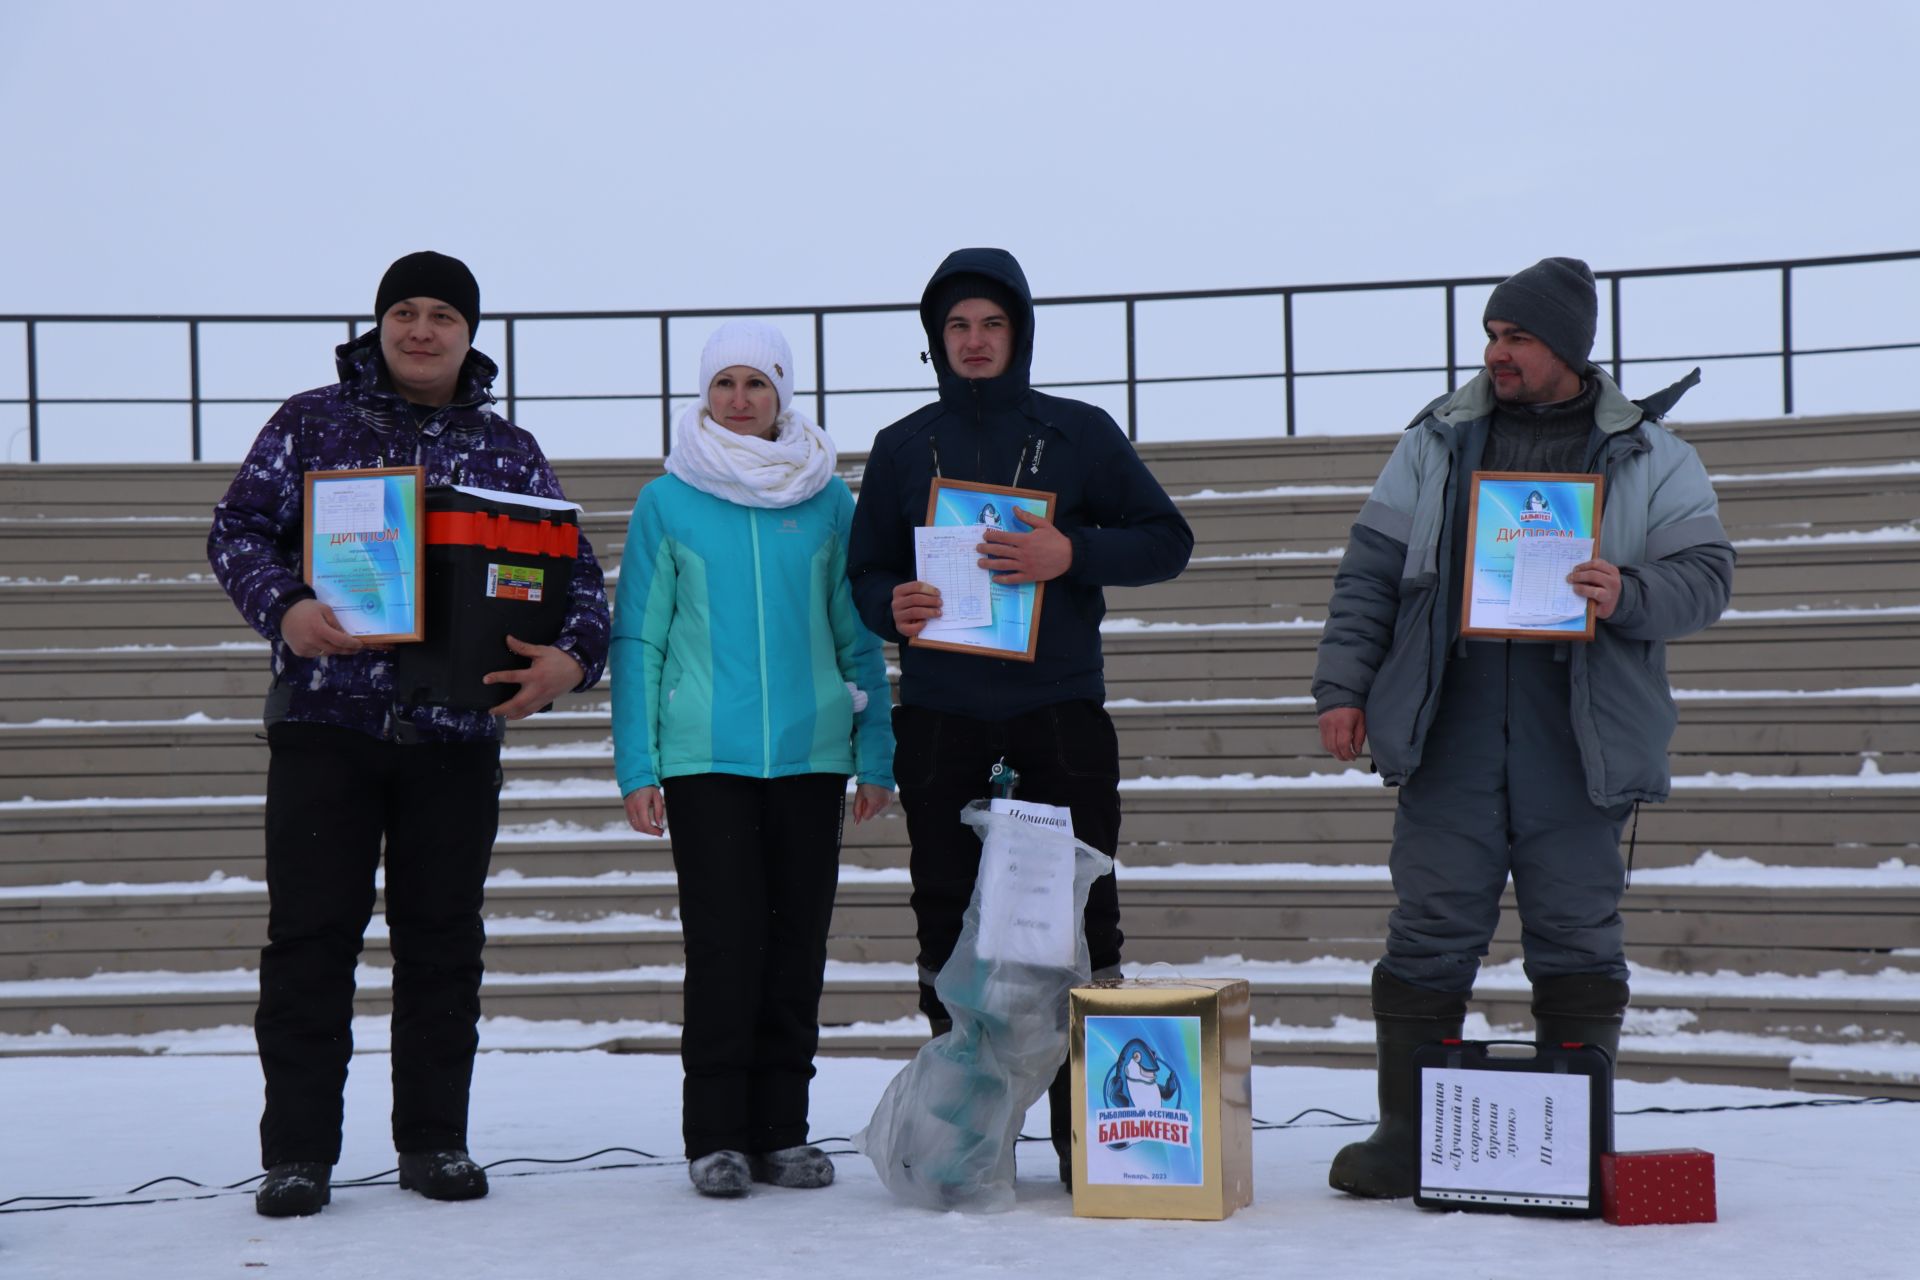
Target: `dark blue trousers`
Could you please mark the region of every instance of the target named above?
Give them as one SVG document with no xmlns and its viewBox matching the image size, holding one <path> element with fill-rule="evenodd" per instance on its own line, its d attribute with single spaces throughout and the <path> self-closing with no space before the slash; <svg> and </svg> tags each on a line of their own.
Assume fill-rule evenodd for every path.
<svg viewBox="0 0 1920 1280">
<path fill-rule="evenodd" d="M 988 721 L 904 705 L 894 707 L 895 774 L 909 829 L 912 897 L 919 943 L 920 1008 L 931 1020 L 947 1018 L 933 981 L 954 951 L 978 873 L 982 850 L 979 836 L 958 817 L 966 802 L 988 796 L 990 768 L 1003 757 L 1020 775 L 1018 798 L 1071 808 L 1075 836 L 1112 857 L 1117 851 L 1121 819 L 1117 734 L 1104 706 L 1090 701 L 1073 701 L 1040 708 L 1007 721 Z M 1092 968 L 1096 972 L 1120 965 L 1123 940 L 1115 875 L 1111 873 L 1093 881 L 1083 917 Z"/>
<path fill-rule="evenodd" d="M 498 742 L 401 745 L 333 726 L 284 722 L 271 726 L 266 816 L 269 941 L 262 953 L 255 1030 L 267 1090 L 261 1128 L 264 1166 L 297 1160 L 336 1164 L 340 1152 L 343 1096 L 351 1052 L 355 969 L 375 899 L 375 871 L 385 862 L 386 915 L 394 964 L 392 1030 L 393 1136 L 397 1152 L 466 1148 L 469 1088 L 477 1041 L 484 934 L 481 917 L 484 884 L 497 826 L 501 777 Z"/>
<path fill-rule="evenodd" d="M 1469 993 L 1499 919 L 1501 896 L 1510 874 L 1520 915 L 1525 969 L 1531 981 L 1581 972 L 1627 979 L 1623 924 L 1618 908 L 1624 888 L 1624 866 L 1617 846 L 1631 804 L 1602 808 L 1591 803 L 1569 714 L 1569 665 L 1550 642 L 1470 641 L 1450 660 L 1420 765 L 1399 792 L 1390 865 L 1398 904 L 1390 916 L 1385 970 L 1411 985 L 1449 992 Z"/>
<path fill-rule="evenodd" d="M 686 959 L 681 1053 L 683 1064 L 683 1135 L 689 1160 L 723 1149 L 760 1154 L 805 1144 L 809 1128 L 809 1094 L 819 1033 L 819 1013 L 844 822 L 847 777 L 817 773 L 768 779 L 710 773 L 672 777 L 665 784 Z"/>
<path fill-rule="evenodd" d="M 1117 732 L 1100 703 L 1076 700 L 1046 706 L 1005 721 L 989 721 L 905 705 L 894 707 L 895 773 L 911 839 L 910 867 L 919 947 L 920 1008 L 931 1021 L 947 1021 L 947 1011 L 935 993 L 934 980 L 956 947 L 981 860 L 981 839 L 957 817 L 965 803 L 988 795 L 990 768 L 1003 758 L 1020 773 L 1018 798 L 1071 808 L 1075 836 L 1112 857 L 1117 851 L 1121 820 Z M 1123 940 L 1115 875 L 1111 872 L 1091 883 L 1083 918 L 1092 971 L 1118 971 Z M 1063 1063 L 1049 1091 L 1052 1140 L 1063 1161 L 1070 1155 L 1071 1111 L 1067 1065 Z"/>
</svg>

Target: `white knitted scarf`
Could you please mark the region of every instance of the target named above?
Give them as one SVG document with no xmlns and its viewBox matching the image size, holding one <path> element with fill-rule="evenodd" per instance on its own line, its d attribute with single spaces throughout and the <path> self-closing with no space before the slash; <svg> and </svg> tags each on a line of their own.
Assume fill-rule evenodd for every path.
<svg viewBox="0 0 1920 1280">
<path fill-rule="evenodd" d="M 773 440 L 731 431 L 706 416 L 704 403 L 695 402 L 682 413 L 665 470 L 706 493 L 737 504 L 765 508 L 784 508 L 804 501 L 818 493 L 833 476 L 837 458 L 836 447 L 824 431 L 798 411 L 789 409 L 780 416 Z"/>
</svg>

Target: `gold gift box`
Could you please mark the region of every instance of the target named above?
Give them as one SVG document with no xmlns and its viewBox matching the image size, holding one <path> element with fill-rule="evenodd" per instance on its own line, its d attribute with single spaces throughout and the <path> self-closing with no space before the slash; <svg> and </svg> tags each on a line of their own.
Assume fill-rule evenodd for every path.
<svg viewBox="0 0 1920 1280">
<path fill-rule="evenodd" d="M 1073 1103 L 1073 1198 L 1076 1217 L 1221 1220 L 1252 1201 L 1250 986 L 1242 979 L 1124 979 L 1074 988 L 1070 994 L 1070 1067 Z"/>
</svg>

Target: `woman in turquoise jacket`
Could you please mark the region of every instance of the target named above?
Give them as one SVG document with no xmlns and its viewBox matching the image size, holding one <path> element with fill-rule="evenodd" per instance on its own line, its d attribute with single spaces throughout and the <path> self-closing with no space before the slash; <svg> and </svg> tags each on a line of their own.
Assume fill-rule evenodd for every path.
<svg viewBox="0 0 1920 1280">
<path fill-rule="evenodd" d="M 644 487 L 635 505 L 621 565 L 610 654 L 617 777 L 632 827 L 660 836 L 670 815 L 686 961 L 683 1028 L 683 1128 L 692 1181 L 703 1195 L 739 1196 L 755 1181 L 819 1188 L 833 1181 L 831 1160 L 807 1142 L 808 1097 L 848 778 L 856 775 L 855 822 L 876 818 L 892 797 L 890 699 L 880 641 L 858 620 L 845 577 L 846 543 L 855 501 L 834 472 L 835 448 L 822 430 L 792 408 L 792 355 L 777 328 L 733 321 L 716 330 L 702 354 L 703 399 L 683 414 L 664 476 Z"/>
</svg>

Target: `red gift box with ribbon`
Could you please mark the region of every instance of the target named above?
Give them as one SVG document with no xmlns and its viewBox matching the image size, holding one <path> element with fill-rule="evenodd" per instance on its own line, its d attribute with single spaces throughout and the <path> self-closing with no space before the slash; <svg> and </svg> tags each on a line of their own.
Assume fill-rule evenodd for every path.
<svg viewBox="0 0 1920 1280">
<path fill-rule="evenodd" d="M 1601 1156 L 1601 1170 L 1604 1220 L 1615 1225 L 1704 1223 L 1718 1220 L 1713 1153 L 1697 1149 L 1670 1149 L 1664 1150 L 1606 1153 Z"/>
</svg>

